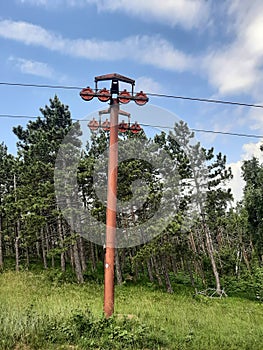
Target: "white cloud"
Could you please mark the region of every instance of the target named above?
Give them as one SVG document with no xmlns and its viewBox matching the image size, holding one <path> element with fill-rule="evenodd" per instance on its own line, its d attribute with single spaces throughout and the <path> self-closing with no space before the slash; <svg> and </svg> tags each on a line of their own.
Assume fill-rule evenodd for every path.
<svg viewBox="0 0 263 350">
<path fill-rule="evenodd" d="M 211 50 L 204 61 L 204 67 L 208 74 L 208 77 L 212 85 L 216 87 L 221 95 L 236 93 L 245 93 L 254 94 L 257 90 L 258 86 L 262 86 L 263 73 L 262 71 L 263 49 L 263 4 L 261 0 L 255 0 L 252 2 L 249 0 L 234 0 L 228 10 L 228 21 L 225 23 L 231 23 L 228 29 L 234 37 L 231 43 L 219 49 Z"/>
<path fill-rule="evenodd" d="M 99 11 L 109 11 L 113 12 L 117 11 L 126 13 L 143 19 L 147 21 L 157 21 L 172 26 L 172 27 L 178 24 L 186 29 L 190 29 L 194 27 L 198 27 L 200 24 L 204 24 L 208 17 L 209 11 L 209 5 L 207 1 L 203 0 L 168 0 L 164 1 L 156 0 L 143 0 L 145 1 L 137 0 L 110 0 L 112 1 L 104 0 L 86 0 L 90 3 L 95 3 Z"/>
<path fill-rule="evenodd" d="M 235 201 L 239 201 L 242 199 L 244 186 L 245 186 L 245 183 L 242 177 L 242 173 L 241 168 L 243 161 L 251 159 L 254 157 L 258 158 L 261 163 L 263 162 L 263 153 L 260 149 L 261 144 L 262 146 L 262 141 L 260 141 L 256 143 L 251 142 L 251 143 L 244 144 L 242 148 L 243 149 L 243 153 L 241 156 L 241 160 L 237 161 L 238 162 L 227 164 L 231 167 L 233 175 L 233 179 L 228 182 L 227 187 L 230 187 L 232 191 Z"/>
<path fill-rule="evenodd" d="M 29 60 L 21 58 L 11 57 L 10 56 L 9 61 L 13 63 L 22 73 L 26 74 L 30 74 L 33 75 L 47 78 L 51 78 L 54 77 L 54 72 L 52 68 L 47 64 L 42 62 Z"/>
<path fill-rule="evenodd" d="M 228 182 L 226 187 L 231 189 L 232 195 L 233 193 L 234 201 L 235 203 L 241 200 L 243 196 L 243 190 L 245 183 L 242 177 L 241 167 L 242 165 L 242 161 L 238 161 L 238 162 L 228 164 L 229 168 L 230 166 L 232 171 L 233 177 L 233 179 L 232 179 Z"/>
<path fill-rule="evenodd" d="M 261 81 L 262 73 L 256 63 L 255 57 L 250 57 L 246 51 L 245 53 L 243 48 L 237 46 L 232 48 L 214 52 L 208 55 L 205 60 L 205 67 L 207 67 L 210 83 L 216 87 L 220 95 L 225 95 L 235 93 L 249 92 L 250 93 L 254 86 Z"/>
<path fill-rule="evenodd" d="M 259 108 L 253 108 L 250 113 L 249 116 L 249 120 L 253 123 L 251 124 L 250 122 L 250 128 L 253 130 L 259 130 L 262 134 L 263 132 L 263 109 Z M 263 105 L 263 103 L 258 103 L 259 105 Z"/>
<path fill-rule="evenodd" d="M 16 1 L 22 4 L 36 6 L 44 6 L 48 8 L 54 8 L 60 6 L 66 6 L 64 5 L 71 6 L 81 6 L 85 4 L 85 1 L 83 0 L 18 0 Z"/>
<path fill-rule="evenodd" d="M 0 36 L 7 39 L 10 39 L 22 42 L 27 45 L 34 45 L 43 46 L 54 50 L 56 46 L 58 49 L 61 43 L 61 39 L 39 26 L 31 24 L 26 22 L 18 21 L 17 22 L 9 20 L 2 20 L 0 23 Z"/>
<path fill-rule="evenodd" d="M 20 0 L 21 3 L 40 6 L 39 5 L 51 7 L 63 5 L 76 6 L 95 5 L 99 11 L 114 12 L 122 12 L 126 14 L 140 18 L 145 21 L 153 21 L 165 24 L 171 26 L 179 25 L 186 29 L 190 29 L 204 25 L 207 21 L 209 15 L 210 7 L 208 0 L 167 0 L 163 1 L 157 0 L 80 0 Z"/>
<path fill-rule="evenodd" d="M 19 2 L 23 4 L 27 4 L 39 6 L 47 5 L 49 1 L 50 0 L 18 0 Z"/>
<path fill-rule="evenodd" d="M 193 68 L 193 58 L 176 49 L 166 40 L 158 36 L 148 37 L 150 36 L 138 36 L 130 39 L 129 48 L 131 50 L 130 55 L 134 55 L 137 62 L 149 64 L 159 68 L 163 68 L 176 71 L 182 71 L 189 70 Z M 125 39 L 120 47 L 125 47 Z"/>
<path fill-rule="evenodd" d="M 251 142 L 243 145 L 242 148 L 244 152 L 242 155 L 242 160 L 248 160 L 254 157 L 258 158 L 260 162 L 263 162 L 263 153 L 260 149 L 261 144 L 262 146 L 262 141 L 260 141 L 256 143 Z"/>
<path fill-rule="evenodd" d="M 143 76 L 142 77 L 138 77 L 136 80 L 136 91 L 140 91 L 142 90 L 146 92 L 153 93 L 163 93 L 164 90 L 161 84 L 149 77 Z"/>
<path fill-rule="evenodd" d="M 41 46 L 49 50 L 55 51 L 77 57 L 81 57 L 91 60 L 118 60 L 131 59 L 137 62 L 154 66 L 163 69 L 175 71 L 183 71 L 192 69 L 193 63 L 193 59 L 189 56 L 177 50 L 167 41 L 159 36 L 134 36 L 123 39 L 119 41 L 107 41 L 91 39 L 78 39 L 74 40 L 64 38 L 39 26 L 26 22 L 6 20 L 0 21 L 0 37 L 15 40 L 23 43 L 27 45 Z"/>
</svg>

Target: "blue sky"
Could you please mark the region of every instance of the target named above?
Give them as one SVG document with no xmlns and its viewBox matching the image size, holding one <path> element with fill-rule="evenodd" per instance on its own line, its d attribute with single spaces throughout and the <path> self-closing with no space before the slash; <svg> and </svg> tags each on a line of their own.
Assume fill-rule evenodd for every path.
<svg viewBox="0 0 263 350">
<path fill-rule="evenodd" d="M 263 80 L 263 0 L 230 0 L 226 1 L 206 0 L 143 0 L 9 0 L 0 2 L 0 82 L 81 86 L 93 85 L 94 77 L 103 74 L 116 72 L 136 80 L 135 90 L 173 95 L 230 100 L 248 103 L 263 104 L 262 90 Z M 229 132 L 263 134 L 263 110 L 245 107 L 210 104 L 172 99 L 152 97 L 150 103 L 169 110 L 188 123 L 191 128 Z M 81 119 L 103 106 L 96 101 L 86 103 L 80 99 L 77 90 L 57 90 L 15 87 L 0 85 L 1 114 L 34 116 L 39 115 L 39 109 L 49 103 L 49 99 L 56 93 L 64 104 L 69 105 L 73 117 Z M 216 150 L 224 153 L 232 166 L 235 177 L 233 184 L 234 191 L 238 194 L 241 184 L 239 168 L 242 160 L 250 157 L 254 154 L 259 155 L 259 139 L 252 139 L 201 133 L 196 133 L 196 137 L 206 147 L 215 146 Z M 6 143 L 10 152 L 15 152 L 16 139 L 12 132 L 12 127 L 19 124 L 26 125 L 27 119 L 1 118 L 2 123 L 0 140 Z M 141 117 L 138 113 L 134 119 L 144 123 L 172 126 L 175 120 L 154 115 Z"/>
</svg>

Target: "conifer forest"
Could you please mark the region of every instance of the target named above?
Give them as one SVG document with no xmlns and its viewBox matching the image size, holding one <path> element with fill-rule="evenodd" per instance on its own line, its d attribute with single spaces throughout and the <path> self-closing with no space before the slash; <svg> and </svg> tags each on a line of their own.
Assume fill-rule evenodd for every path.
<svg viewBox="0 0 263 350">
<path fill-rule="evenodd" d="M 235 203 L 228 182 L 233 176 L 225 155 L 192 142 L 194 135 L 185 122 L 175 123 L 173 131 L 166 133 L 162 132 L 149 139 L 143 130 L 135 134 L 128 131 L 125 135 L 119 135 L 121 140 L 132 140 L 135 144 L 144 141 L 156 156 L 163 151 L 170 155 L 169 161 L 176 174 L 168 174 L 177 185 L 171 189 L 167 186 L 166 198 L 176 198 L 176 206 L 167 225 L 161 225 L 162 217 L 151 228 L 155 232 L 151 240 L 141 240 L 140 244 L 120 245 L 115 249 L 115 277 L 117 309 L 123 295 L 128 298 L 128 288 L 139 304 L 150 290 L 161 291 L 157 305 L 165 301 L 169 304 L 174 296 L 189 293 L 194 301 L 207 308 L 211 307 L 210 301 L 242 300 L 263 307 L 263 165 L 256 157 L 242 162 L 242 174 L 245 184 L 242 201 Z M 94 288 L 95 299 L 101 294 L 103 281 L 104 254 L 103 239 L 86 239 L 101 234 L 96 226 L 82 224 L 77 219 L 73 225 L 63 214 L 60 201 L 56 197 L 54 174 L 63 141 L 74 125 L 74 131 L 71 135 L 71 147 L 77 147 L 81 132 L 77 122 L 72 120 L 69 106 L 64 105 L 56 95 L 45 107 L 40 108 L 40 116 L 28 122 L 26 126 L 18 125 L 12 129 L 17 139 L 17 155 L 11 154 L 4 143 L 0 143 L 0 276 L 9 276 L 10 281 L 24 275 L 30 291 L 31 285 L 30 274 L 48 276 L 48 284 L 55 294 L 54 285 L 65 288 L 79 288 L 79 295 L 83 294 L 86 288 Z M 94 320 L 90 314 L 75 310 L 70 321 L 56 324 L 54 319 L 44 331 L 48 338 L 39 337 L 42 342 L 33 341 L 32 327 L 30 341 L 23 332 L 16 330 L 17 338 L 1 326 L 0 349 L 62 349 L 53 344 L 72 345 L 63 349 L 116 349 L 120 348 L 163 349 L 260 349 L 259 340 L 263 333 L 262 324 L 258 326 L 258 336 L 250 335 L 256 342 L 243 345 L 241 340 L 231 344 L 217 336 L 218 347 L 207 341 L 203 343 L 191 329 L 202 326 L 192 325 L 182 337 L 169 342 L 169 334 L 160 339 L 155 338 L 154 324 L 144 333 L 143 329 L 120 320 Z M 163 191 L 163 179 L 147 160 L 133 159 L 119 163 L 118 171 L 118 200 L 130 201 L 134 193 L 131 185 L 143 179 L 149 188 L 147 197 L 141 207 L 134 205 L 117 214 L 117 226 L 122 227 L 131 227 L 139 232 L 140 223 L 150 222 L 159 205 Z M 78 196 L 83 206 L 97 222 L 105 224 L 106 216 L 105 206 L 94 190 L 94 164 L 108 148 L 109 133 L 102 130 L 93 134 L 81 154 L 77 169 Z M 203 166 L 206 183 L 205 196 L 198 195 L 197 187 L 202 194 L 202 180 L 197 184 L 197 173 Z M 95 341 L 97 335 L 103 333 L 105 342 Z M 8 317 L 3 318 L 4 313 L 2 305 L 1 323 L 5 324 Z M 192 205 L 197 198 L 199 211 Z M 164 211 L 170 212 L 168 199 Z M 71 148 L 63 151 L 71 157 Z M 91 332 L 86 339 L 84 335 L 88 328 Z M 192 158 L 185 151 L 183 145 L 188 148 Z M 262 320 L 262 309 L 257 314 Z M 106 174 L 101 174 L 102 181 Z M 182 296 L 181 305 L 185 302 Z M 148 289 L 140 292 L 140 288 Z"/>
</svg>

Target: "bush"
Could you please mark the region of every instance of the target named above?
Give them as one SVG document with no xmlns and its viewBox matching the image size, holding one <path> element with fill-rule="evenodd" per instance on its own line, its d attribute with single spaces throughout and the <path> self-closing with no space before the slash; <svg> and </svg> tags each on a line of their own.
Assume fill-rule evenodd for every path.
<svg viewBox="0 0 263 350">
<path fill-rule="evenodd" d="M 95 318 L 88 309 L 86 312 L 76 312 L 67 320 L 61 323 L 50 324 L 50 325 L 46 331 L 46 340 L 50 343 L 69 343 L 77 345 L 84 349 L 140 349 L 147 348 L 156 349 L 161 342 L 147 326 L 136 321 L 125 318 L 121 319 L 113 318 L 106 319 L 105 317 Z"/>
<path fill-rule="evenodd" d="M 150 328 L 138 321 L 132 320 L 125 318 L 111 318 L 107 319 L 104 317 L 95 318 L 90 311 L 81 311 L 72 313 L 67 319 L 60 318 L 52 319 L 46 315 L 40 314 L 33 310 L 33 305 L 24 313 L 7 324 L 12 324 L 12 328 L 3 326 L 6 324 L 7 313 L 2 312 L 0 319 L 1 323 L 0 328 L 1 337 L 0 342 L 0 350 L 13 349 L 25 345 L 30 349 L 50 349 L 56 346 L 70 345 L 76 346 L 80 349 L 143 349 L 145 348 L 156 349 L 161 342 Z"/>
<path fill-rule="evenodd" d="M 263 301 L 263 268 L 259 267 L 255 267 L 250 275 L 248 272 L 242 274 L 240 277 L 236 276 L 232 277 L 226 275 L 222 280 L 222 284 L 225 290 L 229 296 L 236 296 L 245 297 L 252 300 Z"/>
<path fill-rule="evenodd" d="M 60 269 L 52 268 L 43 272 L 43 273 L 49 282 L 56 286 L 61 285 L 64 283 L 72 283 L 76 282 L 76 278 L 75 274 L 71 269 L 65 272 L 62 272 Z"/>
</svg>

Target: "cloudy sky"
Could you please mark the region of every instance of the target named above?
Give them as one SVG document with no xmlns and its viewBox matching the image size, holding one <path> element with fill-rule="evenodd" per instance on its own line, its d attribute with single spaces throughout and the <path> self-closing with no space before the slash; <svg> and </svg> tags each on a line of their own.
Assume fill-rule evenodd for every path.
<svg viewBox="0 0 263 350">
<path fill-rule="evenodd" d="M 136 80 L 135 90 L 171 95 L 235 101 L 252 104 L 263 104 L 263 0 L 164 0 L 11 0 L 0 2 L 0 82 L 73 86 L 84 87 L 89 85 L 93 86 L 94 76 L 116 72 Z M 188 123 L 190 128 L 235 133 L 263 135 L 263 109 L 233 105 L 213 104 L 168 98 L 151 97 L 150 103 L 169 110 Z M 77 90 L 47 89 L 8 86 L 0 84 L 0 115 L 15 115 L 34 116 L 39 115 L 39 108 L 46 105 L 51 97 L 56 93 L 64 104 L 69 105 L 73 117 L 81 119 L 102 107 L 96 100 L 89 104 L 82 101 Z M 195 137 L 206 147 L 214 146 L 217 152 L 223 152 L 232 166 L 235 178 L 232 186 L 237 196 L 242 185 L 239 175 L 239 168 L 242 160 L 250 158 L 254 154 L 260 156 L 259 147 L 261 140 L 257 138 L 252 138 L 197 132 Z M 26 125 L 27 119 L 1 117 L 2 124 L 0 141 L 4 141 L 11 152 L 15 152 L 16 139 L 12 132 L 12 127 L 19 124 Z M 139 114 L 134 118 L 140 122 L 153 125 L 173 126 L 175 119 L 158 115 L 143 115 Z"/>
</svg>

